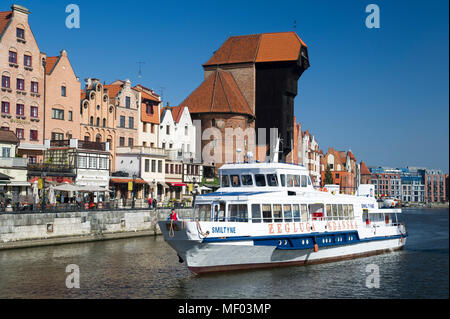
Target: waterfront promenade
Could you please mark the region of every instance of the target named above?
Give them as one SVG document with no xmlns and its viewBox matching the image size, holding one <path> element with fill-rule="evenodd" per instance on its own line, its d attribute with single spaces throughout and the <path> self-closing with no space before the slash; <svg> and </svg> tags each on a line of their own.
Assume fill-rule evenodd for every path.
<svg viewBox="0 0 450 319">
<path fill-rule="evenodd" d="M 113 239 L 157 235 L 161 234 L 157 221 L 166 218 L 170 213 L 170 208 L 150 208 L 126 208 L 111 210 L 80 210 L 66 211 L 24 212 L 0 213 L 0 249 L 8 249 L 85 242 Z M 180 217 L 191 217 L 192 208 L 175 208 Z"/>
</svg>

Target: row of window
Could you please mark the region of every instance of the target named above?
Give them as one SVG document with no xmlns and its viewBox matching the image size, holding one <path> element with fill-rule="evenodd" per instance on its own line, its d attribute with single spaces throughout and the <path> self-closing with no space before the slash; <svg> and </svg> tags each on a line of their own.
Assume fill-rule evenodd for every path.
<svg viewBox="0 0 450 319">
<path fill-rule="evenodd" d="M 2 74 L 2 78 L 1 85 L 2 83 L 2 88 L 10 89 L 11 87 L 11 80 L 9 76 L 3 75 Z M 25 80 L 20 78 L 16 78 L 16 89 L 21 91 L 25 91 Z M 30 89 L 31 93 L 39 93 L 39 83 L 35 81 L 31 81 L 30 84 Z"/>
<path fill-rule="evenodd" d="M 1 113 L 6 114 L 10 114 L 11 110 L 11 106 L 10 102 L 2 101 L 1 104 Z M 18 103 L 16 105 L 16 115 L 24 116 L 25 114 L 25 108 L 24 104 Z M 37 118 L 38 116 L 38 107 L 36 106 L 30 106 L 30 117 Z"/>
<path fill-rule="evenodd" d="M 99 169 L 104 170 L 109 169 L 109 159 L 105 157 L 85 156 L 80 156 L 79 154 L 78 159 L 78 168 L 95 169 Z"/>
<path fill-rule="evenodd" d="M 21 128 L 16 128 L 16 135 L 19 140 L 25 140 L 25 129 Z M 32 141 L 38 141 L 38 130 L 30 130 L 29 133 L 29 139 Z M 3 130 L 9 130 L 9 127 L 2 126 L 0 129 Z"/>
<path fill-rule="evenodd" d="M 93 126 L 94 126 L 94 118 L 92 115 L 89 120 L 89 124 Z M 103 118 L 102 122 L 102 126 L 105 127 L 107 127 L 107 122 L 106 118 Z M 95 126 L 100 126 L 100 119 L 98 116 L 96 119 Z"/>
<path fill-rule="evenodd" d="M 188 125 L 185 125 L 184 130 L 184 135 L 187 136 L 189 135 L 189 129 Z M 171 133 L 170 125 L 166 125 L 166 135 L 170 135 Z M 160 127 L 162 131 L 164 128 L 164 126 L 162 125 Z"/>
<path fill-rule="evenodd" d="M 10 77 L 6 75 L 2 75 L 1 86 L 6 89 L 11 89 L 11 79 Z M 20 91 L 25 91 L 25 80 L 21 78 L 17 78 L 16 81 L 16 89 Z M 39 92 L 39 83 L 35 81 L 30 81 L 30 92 L 38 94 Z M 67 89 L 65 85 L 61 86 L 61 96 L 66 97 L 67 95 Z"/>
<path fill-rule="evenodd" d="M 119 145 L 120 147 L 124 147 L 125 145 L 125 137 L 119 137 Z M 133 147 L 134 143 L 134 139 L 132 138 L 128 138 L 128 145 L 129 147 Z"/>
<path fill-rule="evenodd" d="M 166 163 L 165 168 L 166 170 L 164 171 L 168 174 L 182 174 L 182 164 L 172 164 Z"/>
<path fill-rule="evenodd" d="M 252 223 L 262 223 L 303 222 L 318 220 L 332 221 L 337 220 L 350 220 L 354 219 L 354 210 L 352 204 L 326 204 L 326 214 L 322 204 L 251 204 L 251 219 Z M 226 211 L 225 203 L 221 202 L 220 205 L 216 205 L 211 215 L 211 204 L 202 204 L 196 205 L 194 215 L 200 221 L 222 221 L 249 222 L 248 204 L 229 204 Z"/>
<path fill-rule="evenodd" d="M 144 171 L 146 172 L 150 172 L 150 159 L 145 159 L 145 167 Z M 156 160 L 151 160 L 151 172 L 156 172 Z M 158 160 L 157 162 L 158 166 L 158 173 L 162 173 L 162 160 Z"/>
<path fill-rule="evenodd" d="M 10 63 L 18 64 L 18 57 L 17 52 L 13 51 L 9 51 L 8 60 L 9 64 Z M 24 54 L 23 64 L 27 67 L 32 67 L 32 57 L 29 55 Z"/>
<path fill-rule="evenodd" d="M 304 175 L 280 174 L 278 178 L 278 174 L 243 174 L 239 175 L 221 175 L 221 187 L 233 187 L 252 186 L 263 187 L 265 186 L 276 187 L 281 185 L 283 187 L 306 187 L 311 184 L 310 176 Z"/>
<path fill-rule="evenodd" d="M 133 129 L 134 127 L 134 117 L 129 117 L 128 120 L 128 128 Z M 121 128 L 125 128 L 126 117 L 124 116 L 120 116 L 120 126 Z"/>
</svg>

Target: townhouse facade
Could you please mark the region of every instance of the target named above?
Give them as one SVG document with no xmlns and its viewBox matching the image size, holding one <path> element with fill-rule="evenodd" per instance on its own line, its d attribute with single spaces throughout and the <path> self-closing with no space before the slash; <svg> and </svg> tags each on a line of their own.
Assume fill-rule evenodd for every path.
<svg viewBox="0 0 450 319">
<path fill-rule="evenodd" d="M 315 137 L 307 130 L 305 132 L 301 132 L 301 143 L 299 147 L 299 153 L 300 151 L 299 159 L 299 163 L 308 169 L 311 180 L 314 186 L 318 187 L 321 183 L 321 162 L 323 154 L 319 149 L 318 143 Z"/>
<path fill-rule="evenodd" d="M 325 186 L 326 182 L 327 167 L 328 167 L 332 177 L 332 184 L 340 185 L 340 192 L 347 194 L 355 194 L 357 187 L 357 167 L 356 158 L 350 150 L 346 152 L 334 150 L 334 148 L 329 148 L 327 154 L 324 155 L 321 162 L 321 187 Z"/>
<path fill-rule="evenodd" d="M 43 153 L 43 130 L 45 114 L 45 101 L 44 97 L 45 83 L 45 71 L 46 55 L 41 52 L 28 22 L 29 11 L 24 7 L 17 5 L 13 5 L 10 11 L 0 12 L 0 69 L 1 77 L 0 100 L 1 104 L 0 117 L 1 129 L 14 131 L 20 141 L 17 152 L 18 156 L 26 157 L 31 163 L 42 159 Z"/>
<path fill-rule="evenodd" d="M 160 119 L 161 101 L 161 97 L 152 90 L 145 87 L 139 84 L 133 88 L 140 93 L 141 100 L 140 109 L 140 121 L 138 121 L 138 138 L 137 145 L 147 147 L 155 148 L 159 147 L 159 136 L 160 128 L 159 130 Z"/>
<path fill-rule="evenodd" d="M 61 140 L 80 139 L 80 81 L 76 76 L 70 62 L 66 51 L 62 50 L 59 56 L 48 57 L 46 61 L 46 85 L 45 96 L 46 102 L 45 119 L 43 122 L 44 133 L 43 138 L 53 140 Z"/>
<path fill-rule="evenodd" d="M 14 202 L 27 195 L 27 188 L 31 185 L 27 179 L 27 160 L 24 158 L 20 158 L 16 157 L 17 152 L 17 148 L 20 142 L 15 133 L 11 131 L 0 130 L 0 173 L 3 177 L 3 181 L 0 184 L 0 202 L 6 203 L 5 202 L 7 198 L 11 198 Z"/>
<path fill-rule="evenodd" d="M 81 91 L 80 106 L 80 139 L 87 141 L 101 143 L 107 142 L 109 144 L 110 154 L 110 166 L 113 172 L 115 169 L 115 154 L 114 150 L 117 145 L 116 116 L 116 106 L 110 101 L 108 88 L 105 88 L 103 84 L 97 79 L 92 79 L 88 78 L 85 82 L 85 90 Z"/>
</svg>

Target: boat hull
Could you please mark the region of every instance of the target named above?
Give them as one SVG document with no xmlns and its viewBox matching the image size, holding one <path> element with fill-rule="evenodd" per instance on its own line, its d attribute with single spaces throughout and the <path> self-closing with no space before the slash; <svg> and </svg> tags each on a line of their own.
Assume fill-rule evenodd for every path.
<svg viewBox="0 0 450 319">
<path fill-rule="evenodd" d="M 386 253 L 402 249 L 406 241 L 405 237 L 396 238 L 381 240 L 376 240 L 340 246 L 320 247 L 316 251 L 312 249 L 286 250 L 271 246 L 262 246 L 254 245 L 252 241 L 247 241 L 227 243 L 204 243 L 187 240 L 175 241 L 170 242 L 170 244 L 186 262 L 189 270 L 195 274 L 214 272 L 237 270 L 265 268 L 308 265 L 313 264 L 332 262 L 357 258 Z"/>
</svg>

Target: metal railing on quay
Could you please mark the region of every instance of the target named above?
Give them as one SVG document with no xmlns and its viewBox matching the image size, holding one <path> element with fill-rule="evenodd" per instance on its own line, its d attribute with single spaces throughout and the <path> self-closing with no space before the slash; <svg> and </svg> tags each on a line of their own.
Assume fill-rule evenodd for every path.
<svg viewBox="0 0 450 319">
<path fill-rule="evenodd" d="M 164 203 L 159 203 L 155 205 L 150 205 L 145 201 L 121 200 L 114 200 L 96 203 L 90 202 L 78 202 L 49 204 L 12 204 L 7 206 L 3 205 L 0 205 L 0 214 L 28 214 L 51 213 L 78 212 L 93 211 L 126 211 L 149 210 L 154 210 L 158 211 L 162 210 L 166 211 L 172 209 L 186 209 L 193 208 L 183 204 L 166 206 Z"/>
</svg>

